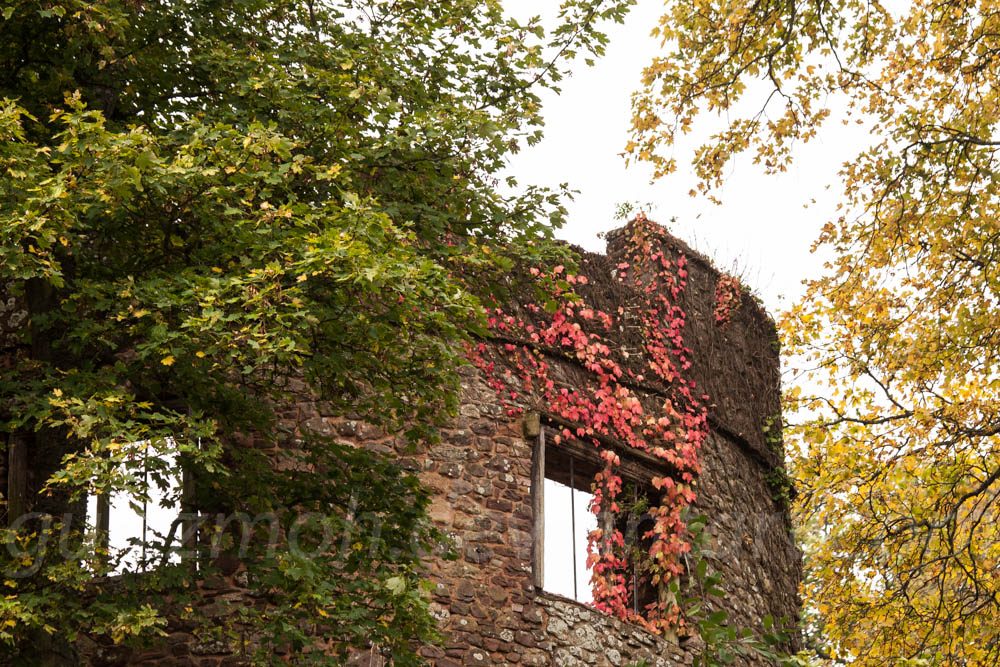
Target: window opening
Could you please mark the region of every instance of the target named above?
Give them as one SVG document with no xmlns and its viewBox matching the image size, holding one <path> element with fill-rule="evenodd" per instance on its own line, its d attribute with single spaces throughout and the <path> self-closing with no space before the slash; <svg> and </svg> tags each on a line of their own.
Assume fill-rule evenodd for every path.
<svg viewBox="0 0 1000 667">
<path fill-rule="evenodd" d="M 587 547 L 589 534 L 598 527 L 598 517 L 592 512 L 592 481 L 599 468 L 596 457 L 583 457 L 548 439 L 543 448 L 542 493 L 543 552 L 541 557 L 546 566 L 540 584 L 543 589 L 588 604 L 594 600 L 590 583 L 590 570 L 587 566 Z"/>
<path fill-rule="evenodd" d="M 572 543 L 573 581 L 573 595 L 574 599 L 579 599 L 578 592 L 577 569 L 576 533 L 575 510 L 575 505 L 574 501 L 575 497 L 574 459 L 570 454 L 569 461 L 570 483 L 570 495 L 571 533 L 573 537 Z"/>
<path fill-rule="evenodd" d="M 598 450 L 591 445 L 574 440 L 562 440 L 558 445 L 551 441 L 551 428 L 540 427 L 536 440 L 533 485 L 541 489 L 541 498 L 535 498 L 536 526 L 536 553 L 534 561 L 536 587 L 585 603 L 593 601 L 587 557 L 588 535 L 600 526 L 607 530 L 616 529 L 623 535 L 628 564 L 625 575 L 631 588 L 629 606 L 634 613 L 642 614 L 648 605 L 657 601 L 658 593 L 648 574 L 648 555 L 652 539 L 647 536 L 655 522 L 648 509 L 659 504 L 659 494 L 648 481 L 659 472 L 651 471 L 640 459 L 628 460 L 625 453 L 618 471 L 623 477 L 623 487 L 618 497 L 620 511 L 614 515 L 593 513 L 593 481 L 597 472 L 603 468 Z"/>
<path fill-rule="evenodd" d="M 176 502 L 179 491 L 187 491 L 185 483 L 180 478 L 183 474 L 177 471 L 177 457 L 173 454 L 164 457 L 167 470 L 165 487 L 150 481 L 149 460 L 151 456 L 147 442 L 143 455 L 141 477 L 148 490 L 147 497 L 137 504 L 127 493 L 105 494 L 93 494 L 88 499 L 88 522 L 95 528 L 97 544 L 117 556 L 117 565 L 112 572 L 143 571 L 154 568 L 158 563 L 149 561 L 152 556 L 157 562 L 162 554 L 159 550 L 153 553 L 150 547 L 152 539 L 164 544 L 181 509 Z M 179 548 L 187 537 L 187 530 L 176 531 L 166 561 L 175 563 L 180 561 Z"/>
<path fill-rule="evenodd" d="M 597 518 L 589 509 L 592 494 L 578 487 L 582 482 L 574 464 L 574 481 L 577 486 L 570 486 L 568 478 L 562 482 L 549 478 L 544 479 L 545 509 L 544 559 L 547 564 L 542 589 L 585 603 L 593 602 L 590 584 L 590 571 L 587 567 L 587 545 L 589 532 L 597 528 Z"/>
<path fill-rule="evenodd" d="M 652 536 L 647 535 L 656 523 L 649 510 L 659 504 L 659 495 L 651 485 L 645 485 L 633 479 L 626 479 L 622 491 L 619 496 L 621 511 L 616 518 L 615 527 L 622 534 L 628 562 L 626 576 L 631 586 L 630 603 L 633 613 L 640 614 L 644 613 L 648 605 L 658 601 L 659 594 L 658 587 L 652 584 L 649 573 L 650 561 L 649 553 L 653 542 Z"/>
</svg>

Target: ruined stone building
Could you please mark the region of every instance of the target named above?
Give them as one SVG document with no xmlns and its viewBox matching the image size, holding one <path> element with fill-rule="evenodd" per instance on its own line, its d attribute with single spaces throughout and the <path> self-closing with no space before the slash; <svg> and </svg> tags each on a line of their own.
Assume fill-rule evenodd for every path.
<svg viewBox="0 0 1000 667">
<path fill-rule="evenodd" d="M 549 574 L 573 565 L 544 558 L 542 480 L 553 480 L 568 485 L 571 466 L 575 466 L 574 487 L 585 493 L 601 465 L 598 450 L 614 449 L 619 456 L 621 478 L 638 486 L 653 476 L 671 474 L 662 460 L 603 437 L 596 448 L 591 439 L 558 438 L 568 423 L 537 398 L 526 398 L 490 376 L 504 375 L 498 366 L 482 361 L 479 369 L 466 369 L 460 417 L 438 445 L 405 461 L 435 493 L 430 516 L 452 536 L 461 556 L 457 561 L 433 563 L 431 573 L 435 585 L 432 609 L 447 639 L 443 647 L 425 648 L 424 655 L 435 665 L 631 665 L 645 659 L 650 666 L 690 664 L 699 647 L 697 638 L 661 639 L 638 626 L 546 589 Z M 609 233 L 607 256 L 582 252 L 581 276 L 573 284 L 588 306 L 611 313 L 633 301 L 639 289 L 619 276 L 626 268 L 639 277 L 656 273 L 645 263 L 669 266 L 675 274 L 680 256 L 687 284 L 666 297 L 684 313 L 680 332 L 691 366 L 683 372 L 706 399 L 706 434 L 699 453 L 701 471 L 694 483 L 696 498 L 691 515 L 705 514 L 712 545 L 711 567 L 722 573 L 726 595 L 715 603 L 736 627 L 759 629 L 765 615 L 798 622 L 800 555 L 792 538 L 780 430 L 779 348 L 774 324 L 755 299 L 732 280 L 735 291 L 726 294 L 726 278 L 707 259 L 658 228 L 641 240 L 646 249 L 637 255 L 634 225 Z M 336 422 L 329 429 L 362 445 L 389 450 L 393 439 L 352 423 Z M 550 353 L 548 376 L 579 386 L 588 382 L 577 358 Z M 602 334 L 615 357 L 637 345 L 626 314 Z M 640 379 L 630 385 L 637 396 L 655 412 L 663 402 Z M 507 347 L 517 333 L 500 333 L 486 348 Z M 301 421 L 322 420 L 311 405 L 301 405 L 298 414 Z M 579 588 L 587 586 L 587 573 L 579 572 Z M 640 584 L 637 596 L 645 602 L 649 597 Z"/>
<path fill-rule="evenodd" d="M 577 592 L 589 588 L 589 573 L 546 546 L 545 530 L 578 517 L 544 515 L 559 511 L 543 497 L 553 483 L 572 488 L 583 511 L 599 476 L 611 469 L 620 481 L 619 501 L 650 499 L 643 510 L 657 506 L 665 489 L 690 506 L 683 515 L 666 506 L 662 518 L 668 528 L 697 515 L 707 516 L 709 570 L 722 574 L 724 595 L 711 597 L 711 608 L 728 611 L 728 624 L 759 630 L 765 616 L 798 622 L 801 559 L 792 537 L 781 439 L 779 352 L 775 325 L 754 298 L 699 254 L 655 226 L 633 224 L 609 234 L 607 255 L 582 252 L 578 273 L 553 277 L 584 300 L 541 309 L 526 301 L 496 308 L 491 335 L 473 353 L 475 364 L 463 370 L 463 392 L 458 417 L 439 443 L 414 452 L 398 448 L 397 439 L 365 424 L 325 415 L 322 404 L 305 401 L 284 410 L 287 430 L 310 429 L 377 451 L 397 454 L 434 494 L 429 516 L 451 539 L 459 558 L 429 561 L 427 577 L 434 583 L 431 608 L 446 641 L 421 651 L 432 665 L 636 665 L 691 665 L 700 641 L 690 629 L 658 636 L 636 621 L 648 604 L 662 603 L 660 612 L 670 615 L 671 594 L 620 562 L 609 570 L 624 586 L 599 593 L 600 599 L 620 613 L 608 613 L 554 591 L 552 582 L 569 568 L 578 573 Z M 131 656 L 132 664 L 232 664 L 224 646 L 194 645 L 183 632 L 169 638 L 167 652 Z M 616 529 L 631 543 L 648 544 L 643 525 L 629 526 L 623 510 L 614 516 L 599 510 L 597 521 L 603 532 L 593 549 L 602 554 Z M 693 563 L 682 537 L 666 532 L 662 543 L 680 569 Z M 651 314 L 668 329 L 662 340 L 651 346 Z M 357 664 L 387 664 L 374 647 Z M 637 447 L 628 438 L 642 436 L 663 446 Z M 678 575 L 684 590 L 694 574 L 685 570 Z"/>
</svg>

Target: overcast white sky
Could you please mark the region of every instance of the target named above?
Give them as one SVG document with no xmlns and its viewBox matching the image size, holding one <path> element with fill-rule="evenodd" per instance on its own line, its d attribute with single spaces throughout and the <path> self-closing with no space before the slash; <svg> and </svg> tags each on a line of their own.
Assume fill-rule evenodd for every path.
<svg viewBox="0 0 1000 667">
<path fill-rule="evenodd" d="M 799 162 L 785 175 L 765 177 L 747 158 L 735 165 L 719 198 L 726 202 L 722 207 L 688 195 L 695 182 L 689 171 L 691 149 L 710 134 L 707 123 L 695 127 L 690 143 L 675 148 L 679 172 L 650 185 L 650 170 L 644 165 L 626 166 L 622 154 L 628 135 L 631 93 L 638 88 L 643 67 L 664 50 L 649 34 L 662 12 L 663 3 L 642 0 L 631 11 L 624 25 L 605 25 L 611 41 L 606 54 L 592 69 L 579 62 L 572 77 L 564 82 L 562 94 L 544 96 L 545 138 L 540 145 L 523 149 L 509 165 L 520 182 L 555 186 L 564 181 L 580 192 L 570 207 L 569 223 L 558 235 L 592 251 L 604 252 L 604 243 L 597 234 L 621 225 L 614 220 L 616 205 L 625 202 L 654 203 L 648 217 L 665 224 L 675 216 L 672 232 L 715 260 L 721 268 L 737 274 L 762 297 L 772 314 L 780 309 L 779 294 L 792 299 L 800 294 L 800 281 L 818 272 L 821 262 L 808 251 L 824 222 L 833 218 L 839 183 L 837 172 L 842 162 L 857 153 L 858 132 L 830 126 L 835 134 L 799 147 Z M 558 8 L 558 0 L 503 0 L 510 15 L 523 19 L 539 13 L 546 19 Z M 803 206 L 814 197 L 818 202 L 807 209 Z"/>
<path fill-rule="evenodd" d="M 544 530 L 544 590 L 586 603 L 593 602 L 593 593 L 590 583 L 590 571 L 586 568 L 588 537 L 589 533 L 597 528 L 597 518 L 588 507 L 593 498 L 592 494 L 574 490 L 574 499 L 571 512 L 570 487 L 546 478 L 543 493 L 545 525 Z M 576 546 L 575 556 L 576 586 L 574 590 L 574 541 Z"/>
<path fill-rule="evenodd" d="M 605 56 L 590 69 L 581 61 L 559 95 L 544 95 L 545 138 L 538 146 L 523 149 L 508 165 L 520 183 L 556 186 L 564 181 L 580 192 L 569 206 L 569 222 L 557 235 L 592 251 L 604 252 L 604 242 L 596 235 L 622 225 L 613 218 L 618 203 L 653 203 L 648 217 L 665 224 L 676 217 L 670 231 L 715 260 L 719 267 L 738 276 L 761 297 L 774 316 L 802 293 L 802 280 L 819 275 L 823 260 L 809 251 L 823 224 L 836 217 L 835 208 L 840 191 L 839 167 L 865 144 L 865 129 L 830 124 L 824 136 L 798 148 L 796 165 L 780 176 L 765 176 L 747 159 L 738 160 L 718 197 L 725 203 L 719 206 L 687 194 L 696 184 L 689 167 L 692 149 L 711 135 L 712 118 L 696 125 L 688 143 L 675 147 L 679 171 L 651 185 L 649 169 L 644 165 L 626 166 L 622 153 L 628 137 L 631 94 L 638 88 L 642 70 L 663 48 L 649 34 L 662 12 L 663 2 L 640 0 L 623 25 L 604 26 L 611 40 Z M 546 552 L 545 589 L 573 597 L 568 490 L 546 480 Z M 580 600 L 590 600 L 589 573 L 584 571 L 585 534 L 597 524 L 593 516 L 580 515 L 586 494 L 578 494 L 576 535 Z M 511 15 L 525 20 L 532 15 L 554 16 L 559 0 L 503 0 Z"/>
</svg>

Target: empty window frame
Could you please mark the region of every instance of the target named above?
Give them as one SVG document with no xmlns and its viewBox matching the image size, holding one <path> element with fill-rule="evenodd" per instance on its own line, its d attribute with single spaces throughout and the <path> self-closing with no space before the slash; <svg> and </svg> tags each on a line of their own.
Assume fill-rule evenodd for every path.
<svg viewBox="0 0 1000 667">
<path fill-rule="evenodd" d="M 193 547 L 190 543 L 195 537 L 194 527 L 189 520 L 174 525 L 182 513 L 175 500 L 179 495 L 183 506 L 193 495 L 193 483 L 190 475 L 178 470 L 176 455 L 160 457 L 169 472 L 158 481 L 152 479 L 148 465 L 151 458 L 159 455 L 148 446 L 144 453 L 141 474 L 148 489 L 148 498 L 137 503 L 128 494 L 92 495 L 88 498 L 87 520 L 95 529 L 98 541 L 117 559 L 116 572 L 129 571 L 145 571 L 155 568 L 161 561 L 163 554 L 162 547 L 173 529 L 167 562 L 179 562 L 182 549 Z"/>
<path fill-rule="evenodd" d="M 589 570 L 586 565 L 588 536 L 598 525 L 598 518 L 591 509 L 593 498 L 591 485 L 598 469 L 594 461 L 574 455 L 549 442 L 545 449 L 545 471 L 542 489 L 543 536 L 541 554 L 544 576 L 543 589 L 587 604 L 593 600 Z"/>
<path fill-rule="evenodd" d="M 648 480 L 664 471 L 651 472 L 649 463 L 619 451 L 622 462 L 618 470 L 623 479 L 623 488 L 617 503 L 624 508 L 638 508 L 638 512 L 621 511 L 617 516 L 595 514 L 591 508 L 593 479 L 603 466 L 597 449 L 591 444 L 569 439 L 555 445 L 553 435 L 560 429 L 541 425 L 533 447 L 532 498 L 535 519 L 533 561 L 534 586 L 585 603 L 592 602 L 591 573 L 586 566 L 588 535 L 602 523 L 621 531 L 627 548 L 648 552 L 649 540 L 643 537 L 652 527 L 654 521 L 643 507 L 653 507 L 658 496 Z M 633 562 L 630 566 L 630 589 L 639 593 L 631 595 L 630 603 L 635 613 L 641 613 L 647 604 L 655 601 L 657 593 Z"/>
</svg>

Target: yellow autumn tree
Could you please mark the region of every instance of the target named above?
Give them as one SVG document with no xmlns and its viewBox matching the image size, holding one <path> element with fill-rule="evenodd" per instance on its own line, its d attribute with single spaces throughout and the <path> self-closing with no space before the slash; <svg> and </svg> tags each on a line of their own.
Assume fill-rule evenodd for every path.
<svg viewBox="0 0 1000 667">
<path fill-rule="evenodd" d="M 842 121 L 867 123 L 871 138 L 841 170 L 842 201 L 836 218 L 826 224 L 818 241 L 834 258 L 782 321 L 786 353 L 805 374 L 787 393 L 788 415 L 798 424 L 785 433 L 800 494 L 797 509 L 808 566 L 805 594 L 813 645 L 829 664 L 884 665 L 996 665 L 1000 660 L 1000 238 L 1000 4 L 997 0 L 884 2 L 877 0 L 669 0 L 657 32 L 663 39 L 663 53 L 645 71 L 643 87 L 635 96 L 631 156 L 654 164 L 658 178 L 676 169 L 671 146 L 703 114 L 732 119 L 692 156 L 702 192 L 712 197 L 731 158 L 747 153 L 769 174 L 786 169 L 798 145 Z"/>
</svg>

